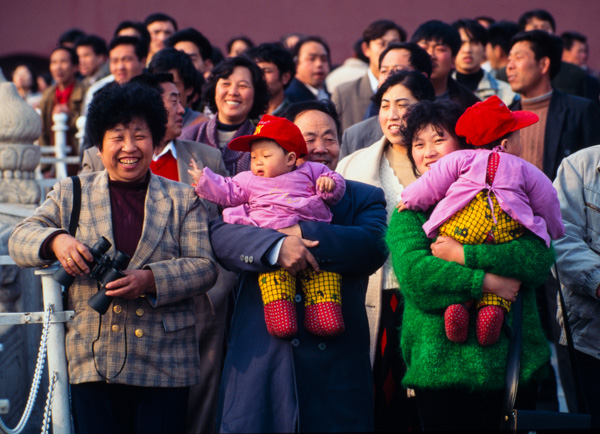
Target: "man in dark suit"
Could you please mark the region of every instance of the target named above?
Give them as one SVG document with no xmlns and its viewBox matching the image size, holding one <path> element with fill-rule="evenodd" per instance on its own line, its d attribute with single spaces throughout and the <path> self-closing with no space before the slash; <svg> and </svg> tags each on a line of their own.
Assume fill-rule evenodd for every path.
<svg viewBox="0 0 600 434">
<path fill-rule="evenodd" d="M 563 158 L 585 147 L 600 143 L 600 113 L 596 105 L 587 99 L 563 93 L 552 87 L 552 80 L 561 68 L 562 44 L 560 38 L 542 30 L 533 30 L 519 33 L 512 39 L 507 70 L 507 76 L 512 90 L 520 94 L 521 99 L 510 106 L 511 110 L 528 110 L 540 115 L 540 121 L 533 126 L 523 129 L 521 133 L 521 140 L 524 144 L 521 157 L 535 165 L 551 179 L 555 178 L 557 169 Z"/>
<path fill-rule="evenodd" d="M 328 100 L 330 97 L 325 85 L 325 80 L 330 70 L 330 51 L 328 45 L 320 37 L 314 36 L 310 36 L 300 40 L 295 46 L 293 52 L 294 60 L 296 64 L 296 74 L 285 91 L 285 97 L 292 103 L 313 100 Z"/>
<path fill-rule="evenodd" d="M 243 273 L 239 285 L 221 386 L 217 424 L 220 432 L 234 432 L 373 431 L 373 387 L 369 353 L 368 325 L 364 304 L 368 275 L 384 262 L 385 252 L 381 237 L 385 231 L 385 200 L 381 189 L 356 182 L 347 181 L 345 195 L 332 209 L 333 217 L 331 224 L 306 222 L 278 231 L 243 225 L 229 225 L 217 219 L 211 227 L 212 244 L 217 257 L 228 268 Z M 263 305 L 258 285 L 258 272 L 282 267 L 294 274 L 310 266 L 342 273 L 342 307 L 347 329 L 341 335 L 325 338 L 309 334 L 302 325 L 304 317 L 304 303 L 301 291 L 295 298 L 299 327 L 298 334 L 291 339 L 281 339 L 268 334 L 265 323 Z M 286 113 L 287 118 L 294 121 L 307 141 L 310 161 L 327 162 L 331 168 L 336 165 L 339 152 L 338 136 L 339 124 L 334 121 L 335 109 L 331 103 L 310 101 L 291 106 Z"/>
<path fill-rule="evenodd" d="M 369 60 L 369 69 L 361 78 L 341 85 L 334 90 L 332 100 L 341 114 L 340 116 L 343 131 L 352 125 L 364 120 L 372 97 L 378 88 L 379 66 L 379 59 L 381 54 L 390 43 L 404 42 L 406 37 L 404 30 L 391 20 L 379 20 L 370 24 L 363 33 L 362 51 Z"/>
</svg>

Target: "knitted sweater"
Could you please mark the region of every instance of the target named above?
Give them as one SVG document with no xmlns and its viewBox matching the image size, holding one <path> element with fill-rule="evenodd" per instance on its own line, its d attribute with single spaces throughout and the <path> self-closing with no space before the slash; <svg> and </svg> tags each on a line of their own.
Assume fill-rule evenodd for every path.
<svg viewBox="0 0 600 434">
<path fill-rule="evenodd" d="M 521 382 L 525 383 L 544 374 L 542 367 L 549 358 L 550 352 L 540 324 L 534 289 L 543 283 L 553 262 L 553 250 L 546 247 L 544 241 L 529 232 L 517 240 L 508 243 L 495 245 L 464 245 L 465 266 L 435 258 L 429 249 L 432 240 L 428 239 L 422 228 L 427 218 L 426 214 L 412 211 L 395 212 L 390 223 L 386 239 L 404 300 L 404 313 L 401 331 L 401 349 L 408 369 L 403 381 L 405 387 L 420 389 L 458 389 L 474 391 L 499 390 L 504 388 L 506 361 L 509 340 L 504 332 L 496 344 L 485 348 L 477 344 L 473 317 L 470 321 L 468 339 L 464 344 L 457 344 L 447 339 L 444 327 L 444 309 L 452 304 L 481 298 L 484 274 L 488 272 L 518 279 L 522 282 L 523 302 L 523 341 L 521 363 Z M 513 316 L 509 313 L 509 325 Z"/>
</svg>

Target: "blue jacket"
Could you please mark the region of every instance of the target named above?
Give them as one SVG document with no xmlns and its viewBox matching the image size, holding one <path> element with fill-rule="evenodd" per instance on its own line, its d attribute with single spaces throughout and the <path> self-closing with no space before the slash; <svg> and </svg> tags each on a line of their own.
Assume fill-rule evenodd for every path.
<svg viewBox="0 0 600 434">
<path fill-rule="evenodd" d="M 385 198 L 381 189 L 348 180 L 346 194 L 332 209 L 333 215 L 332 224 L 313 222 L 300 222 L 304 238 L 321 242 L 311 251 L 323 269 L 342 273 L 342 308 L 347 331 L 338 336 L 326 338 L 309 334 L 303 329 L 304 310 L 302 296 L 297 299 L 299 332 L 293 339 L 279 339 L 268 334 L 265 325 L 263 304 L 257 282 L 257 273 L 271 269 L 266 258 L 272 246 L 285 235 L 273 230 L 241 225 L 230 225 L 218 220 L 211 225 L 211 239 L 215 254 L 225 267 L 242 273 L 232 320 L 228 351 L 222 377 L 217 424 L 221 432 L 309 432 L 354 431 L 367 432 L 373 430 L 373 387 L 369 351 L 369 329 L 364 305 L 368 276 L 383 264 L 386 254 L 383 238 L 386 228 Z"/>
<path fill-rule="evenodd" d="M 572 331 L 574 345 L 577 350 L 600 359 L 600 300 L 597 295 L 597 289 L 600 285 L 600 146 L 593 146 L 580 151 L 565 159 L 560 166 L 554 185 L 557 191 L 566 232 L 562 238 L 554 242 L 557 263 L 560 281 L 568 312 L 568 318 Z M 564 331 L 561 335 L 561 344 L 566 345 Z M 562 324 L 562 314 L 560 309 L 557 318 Z"/>
</svg>

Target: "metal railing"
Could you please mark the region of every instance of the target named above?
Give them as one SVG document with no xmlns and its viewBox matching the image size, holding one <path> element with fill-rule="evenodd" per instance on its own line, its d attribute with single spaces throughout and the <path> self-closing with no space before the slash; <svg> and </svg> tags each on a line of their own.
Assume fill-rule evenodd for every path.
<svg viewBox="0 0 600 434">
<path fill-rule="evenodd" d="M 70 434 L 72 431 L 69 401 L 69 391 L 68 376 L 65 346 L 65 334 L 64 323 L 73 319 L 74 311 L 63 311 L 62 286 L 52 278 L 52 274 L 56 271 L 57 267 L 35 270 L 35 274 L 41 276 L 44 312 L 18 313 L 0 313 L 0 325 L 29 324 L 43 323 L 44 324 L 36 366 L 28 400 L 23 415 L 15 428 L 8 428 L 0 418 L 0 433 L 15 434 L 21 433 L 27 424 L 35 403 L 41 380 L 44 364 L 47 357 L 50 377 L 50 384 L 45 406 L 44 417 L 41 429 L 43 433 L 48 432 L 50 417 L 52 421 L 52 433 L 57 434 Z M 8 257 L 2 255 L 2 263 L 7 265 L 11 261 Z M 5 407 L 9 407 L 7 400 L 1 400 Z"/>
</svg>

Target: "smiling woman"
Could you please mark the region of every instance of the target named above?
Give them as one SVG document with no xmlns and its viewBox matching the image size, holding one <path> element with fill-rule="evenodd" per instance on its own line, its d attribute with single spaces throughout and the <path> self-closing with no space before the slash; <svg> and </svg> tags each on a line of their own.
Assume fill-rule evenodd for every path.
<svg viewBox="0 0 600 434">
<path fill-rule="evenodd" d="M 227 144 L 235 138 L 245 135 L 251 135 L 254 131 L 254 125 L 251 120 L 256 119 L 267 111 L 270 95 L 261 69 L 252 61 L 244 57 L 235 57 L 226 60 L 214 69 L 203 91 L 203 98 L 212 112 L 216 114 L 214 118 L 208 121 L 185 128 L 180 139 L 198 141 L 220 149 L 227 169 L 232 176 L 250 169 L 250 161 L 249 154 L 228 149 Z"/>
<path fill-rule="evenodd" d="M 164 432 L 167 425 L 170 431 L 183 432 L 185 428 L 188 387 L 199 382 L 200 364 L 195 326 L 194 297 L 207 291 L 215 282 L 217 274 L 208 236 L 207 211 L 189 186 L 152 174 L 149 169 L 153 148 L 160 143 L 165 133 L 166 112 L 158 91 L 140 83 L 108 86 L 98 92 L 90 106 L 87 127 L 92 144 L 98 146 L 106 171 L 81 175 L 80 215 L 75 235 L 69 233 L 75 193 L 72 179 L 67 178 L 57 183 L 46 200 L 35 212 L 16 227 L 9 241 L 10 252 L 17 265 L 24 267 L 38 267 L 58 261 L 67 273 L 75 277 L 68 291 L 67 308 L 76 311 L 75 320 L 66 326 L 66 347 L 74 424 L 77 432 L 116 432 L 126 425 L 131 432 Z M 127 255 L 128 263 L 123 277 L 106 284 L 106 295 L 112 298 L 113 308 L 101 316 L 88 305 L 89 298 L 98 291 L 98 282 L 89 275 L 92 262 L 96 262 L 88 247 L 93 245 L 104 236 L 112 246 L 106 254 L 113 256 L 117 250 Z M 159 405 L 162 412 L 153 411 Z"/>
<path fill-rule="evenodd" d="M 435 97 L 433 87 L 423 73 L 412 71 L 401 71 L 388 77 L 373 99 L 379 107 L 379 120 L 384 136 L 369 147 L 357 151 L 341 160 L 336 170 L 347 179 L 364 182 L 382 188 L 385 194 L 389 221 L 402 190 L 416 179 L 407 156 L 407 149 L 400 131 L 404 123 L 403 117 L 407 109 L 420 101 L 432 101 Z M 369 279 L 366 302 L 371 338 L 371 360 L 374 370 L 376 430 L 383 430 L 387 426 L 395 426 L 397 430 L 406 431 L 417 428 L 415 412 L 411 402 L 406 400 L 406 392 L 400 383 L 405 371 L 404 364 L 397 350 L 399 338 L 398 329 L 401 322 L 401 309 L 394 309 L 398 301 L 398 285 L 389 260 Z M 387 398 L 391 388 L 394 399 Z M 398 425 L 398 414 L 401 414 L 402 424 Z M 392 388 L 388 378 L 393 378 Z"/>
</svg>

